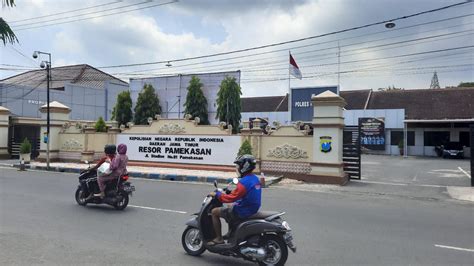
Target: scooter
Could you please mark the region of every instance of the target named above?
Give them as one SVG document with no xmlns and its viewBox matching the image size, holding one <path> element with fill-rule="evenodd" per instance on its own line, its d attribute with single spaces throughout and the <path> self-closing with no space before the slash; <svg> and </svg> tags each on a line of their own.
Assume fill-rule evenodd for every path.
<svg viewBox="0 0 474 266">
<path fill-rule="evenodd" d="M 227 241 L 223 244 L 207 245 L 207 243 L 216 237 L 213 228 L 213 224 L 211 214 L 212 209 L 223 206 L 221 202 L 215 198 L 208 195 L 205 197 L 199 212 L 194 214 L 195 217 L 186 222 L 187 226 L 182 235 L 182 245 L 185 251 L 190 255 L 195 256 L 200 256 L 206 249 L 210 252 L 228 256 L 239 257 L 249 261 L 256 262 L 260 265 L 284 265 L 288 256 L 288 247 L 296 253 L 296 246 L 293 242 L 293 237 L 289 224 L 281 218 L 284 212 L 260 211 L 248 218 L 229 224 L 229 233 L 223 237 Z M 215 180 L 214 185 L 217 190 L 230 194 L 229 184 L 224 190 L 217 188 L 217 183 Z M 237 184 L 239 179 L 235 178 L 232 183 Z"/>
<path fill-rule="evenodd" d="M 128 181 L 129 177 L 128 175 L 124 175 L 115 180 L 110 181 L 106 183 L 105 196 L 103 199 L 92 195 L 100 192 L 97 181 L 97 170 L 91 169 L 89 164 L 89 168 L 81 172 L 79 176 L 79 184 L 76 190 L 75 195 L 76 202 L 81 206 L 85 206 L 89 203 L 100 204 L 107 204 L 112 206 L 118 210 L 123 210 L 127 207 L 129 200 L 129 196 L 132 196 L 133 191 L 135 191 L 135 187 Z"/>
</svg>

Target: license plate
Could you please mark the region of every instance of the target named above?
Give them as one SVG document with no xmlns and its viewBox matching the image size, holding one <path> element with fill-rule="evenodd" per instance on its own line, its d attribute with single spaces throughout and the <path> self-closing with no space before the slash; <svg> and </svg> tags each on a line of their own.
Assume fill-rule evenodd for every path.
<svg viewBox="0 0 474 266">
<path fill-rule="evenodd" d="M 135 191 L 135 187 L 133 186 L 126 186 L 128 187 L 124 187 L 124 190 L 127 192 L 131 192 Z"/>
</svg>

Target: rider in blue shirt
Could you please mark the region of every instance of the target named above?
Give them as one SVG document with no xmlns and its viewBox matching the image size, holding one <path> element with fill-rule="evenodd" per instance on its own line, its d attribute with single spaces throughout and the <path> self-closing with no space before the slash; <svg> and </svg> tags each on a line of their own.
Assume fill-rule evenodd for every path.
<svg viewBox="0 0 474 266">
<path fill-rule="evenodd" d="M 212 211 L 212 217 L 216 238 L 207 244 L 210 245 L 220 244 L 224 242 L 222 235 L 220 217 L 224 218 L 230 223 L 234 220 L 247 218 L 258 212 L 261 205 L 261 184 L 259 178 L 251 172 L 256 168 L 256 160 L 254 156 L 250 155 L 242 155 L 236 159 L 235 163 L 240 179 L 236 189 L 231 192 L 231 194 L 224 194 L 218 191 L 210 194 L 223 203 L 234 203 L 232 206 L 215 208 Z"/>
</svg>

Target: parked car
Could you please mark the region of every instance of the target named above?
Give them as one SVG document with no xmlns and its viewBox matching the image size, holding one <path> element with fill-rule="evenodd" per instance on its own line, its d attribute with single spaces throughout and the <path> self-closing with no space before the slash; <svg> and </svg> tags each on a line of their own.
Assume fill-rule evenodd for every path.
<svg viewBox="0 0 474 266">
<path fill-rule="evenodd" d="M 460 142 L 449 142 L 445 144 L 440 146 L 442 153 L 442 157 L 445 158 L 464 158 L 464 154 L 463 147 Z"/>
</svg>

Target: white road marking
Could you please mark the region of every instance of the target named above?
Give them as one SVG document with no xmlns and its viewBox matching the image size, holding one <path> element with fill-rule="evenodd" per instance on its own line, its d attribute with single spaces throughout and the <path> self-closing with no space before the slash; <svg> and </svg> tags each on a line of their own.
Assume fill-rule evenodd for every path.
<svg viewBox="0 0 474 266">
<path fill-rule="evenodd" d="M 436 247 L 450 249 L 461 251 L 474 252 L 474 249 L 459 248 L 459 247 L 448 246 L 435 244 L 434 246 Z"/>
<path fill-rule="evenodd" d="M 458 167 L 459 170 L 464 173 L 467 177 L 472 178 L 471 175 L 464 170 L 460 167 Z"/>
<path fill-rule="evenodd" d="M 373 181 L 368 181 L 354 180 L 349 181 L 352 182 L 366 183 L 379 184 L 385 185 L 402 186 L 413 186 L 428 187 L 443 188 L 447 186 L 432 185 L 426 184 L 418 184 L 400 183 L 387 182 Z"/>
<path fill-rule="evenodd" d="M 187 214 L 187 212 L 174 210 L 165 209 L 149 207 L 144 206 L 128 205 L 130 207 L 139 208 L 143 209 L 159 211 L 168 212 L 183 214 Z"/>
<path fill-rule="evenodd" d="M 418 172 L 417 172 L 414 177 L 412 181 L 415 182 L 417 180 Z"/>
</svg>

